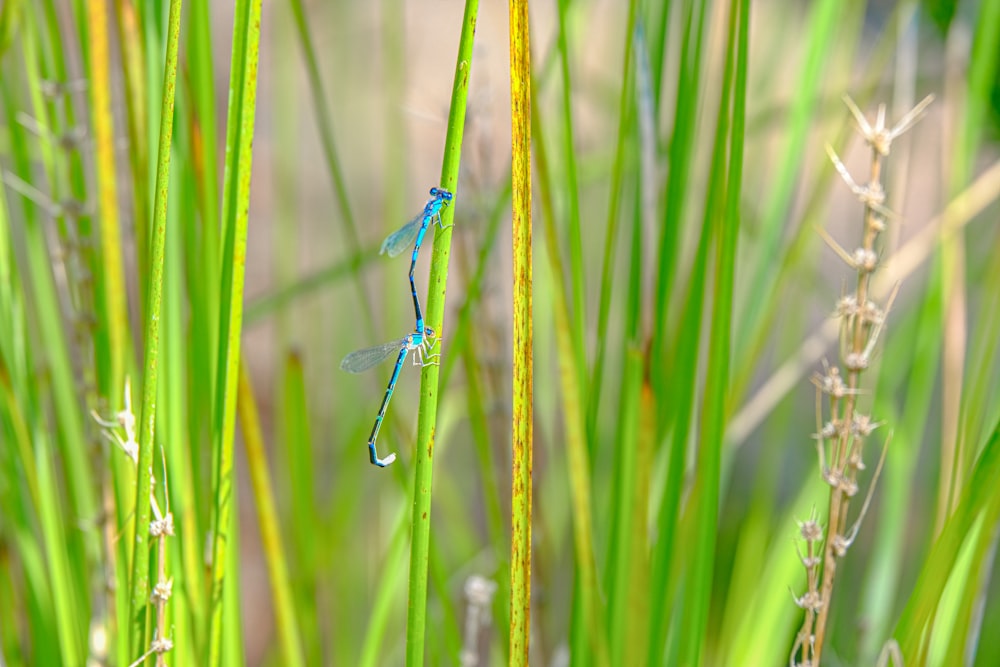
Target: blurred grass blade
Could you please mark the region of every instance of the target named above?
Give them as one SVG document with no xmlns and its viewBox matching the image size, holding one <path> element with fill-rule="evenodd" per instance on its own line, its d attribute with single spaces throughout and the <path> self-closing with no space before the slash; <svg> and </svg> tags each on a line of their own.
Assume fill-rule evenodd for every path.
<svg viewBox="0 0 1000 667">
<path fill-rule="evenodd" d="M 569 286 L 571 293 L 573 331 L 586 332 L 586 315 L 585 306 L 586 276 L 583 264 L 584 258 L 581 234 L 581 227 L 574 127 L 571 102 L 572 82 L 570 71 L 567 16 L 569 0 L 557 0 L 558 14 L 557 49 L 562 78 L 561 95 L 561 108 L 563 119 L 563 150 L 566 181 L 564 187 L 568 206 L 567 215 L 568 242 L 567 247 L 570 269 Z M 577 367 L 585 368 L 586 360 L 583 336 L 572 337 Z M 583 394 L 586 405 L 586 385 L 579 388 Z"/>
<path fill-rule="evenodd" d="M 286 355 L 280 399 L 279 426 L 276 442 L 282 445 L 276 449 L 284 454 L 287 479 L 284 489 L 290 498 L 290 528 L 288 534 L 294 597 L 307 663 L 314 664 L 320 662 L 321 634 L 318 625 L 317 592 L 320 587 L 319 577 L 321 564 L 319 554 L 321 539 L 316 527 L 322 524 L 322 515 L 317 511 L 316 474 L 317 454 L 309 421 L 310 416 L 302 360 L 296 352 Z"/>
<path fill-rule="evenodd" d="M 281 664 L 293 667 L 306 664 L 302 649 L 299 627 L 289 580 L 288 566 L 279 525 L 273 487 L 267 461 L 259 415 L 245 359 L 242 359 L 240 368 L 238 398 L 238 408 L 241 427 L 254 494 L 262 540 L 267 560 L 275 615 L 281 647 Z"/>
<path fill-rule="evenodd" d="M 651 375 L 656 396 L 663 406 L 660 411 L 659 437 L 666 433 L 673 415 L 669 405 L 665 405 L 674 360 L 671 355 L 668 319 L 668 312 L 674 286 L 678 278 L 678 259 L 686 211 L 690 207 L 688 186 L 698 131 L 697 109 L 701 97 L 704 26 L 707 4 L 697 2 L 684 2 L 679 9 L 681 16 L 682 43 L 680 47 L 680 60 L 677 67 L 677 88 L 674 118 L 669 149 L 669 173 L 666 184 L 666 201 L 658 248 L 652 319 Z"/>
<path fill-rule="evenodd" d="M 109 397 L 120 397 L 124 383 L 124 367 L 127 350 L 127 309 L 121 237 L 119 227 L 114 147 L 114 130 L 111 111 L 110 68 L 108 46 L 107 6 L 104 0 L 92 0 L 87 3 L 89 32 L 92 42 L 89 74 L 91 98 L 91 115 L 93 124 L 97 172 L 102 268 L 97 274 L 99 282 L 97 293 L 98 307 L 105 313 L 97 320 L 107 325 L 107 331 L 99 331 L 98 345 L 103 344 L 103 353 L 109 360 L 106 377 L 99 378 L 102 394 Z"/>
<path fill-rule="evenodd" d="M 739 231 L 744 131 L 749 0 L 732 0 L 729 5 L 727 54 L 714 148 L 713 166 L 705 205 L 707 225 L 712 224 L 714 241 L 714 287 L 712 321 L 708 351 L 704 402 L 700 424 L 700 437 L 689 510 L 696 520 L 693 548 L 688 555 L 689 575 L 684 591 L 683 616 L 681 623 L 680 654 L 681 664 L 695 665 L 701 662 L 711 596 L 717 536 L 721 458 L 727 411 L 726 400 L 729 394 L 729 363 L 731 354 L 733 294 L 736 250 Z M 723 158 L 728 153 L 728 164 Z"/>
<path fill-rule="evenodd" d="M 894 635 L 898 639 L 907 664 L 917 664 L 917 657 L 924 653 L 923 645 L 934 622 L 933 617 L 964 542 L 973 524 L 984 511 L 990 511 L 1000 500 L 1000 493 L 993 481 L 1000 477 L 1000 422 L 997 422 L 971 473 L 969 480 L 963 491 L 961 501 L 946 523 L 939 537 L 924 563 L 920 574 L 897 625 Z"/>
<path fill-rule="evenodd" d="M 333 129 L 331 120 L 333 115 L 327 103 L 327 96 L 310 30 L 303 8 L 302 0 L 288 0 L 302 48 L 317 127 L 320 133 L 320 139 L 324 160 L 330 173 L 333 188 L 348 237 L 351 274 L 355 279 L 359 292 L 360 302 L 370 338 L 375 332 L 375 318 L 371 300 L 366 293 L 358 271 L 363 261 L 369 254 L 363 249 L 350 203 L 346 181 L 336 149 Z"/>
<path fill-rule="evenodd" d="M 399 596 L 400 585 L 404 570 L 398 567 L 389 567 L 379 578 L 373 606 L 367 620 L 367 625 L 361 647 L 361 654 L 357 661 L 358 667 L 376 667 L 386 662 L 385 656 L 378 657 L 386 652 L 384 645 L 386 630 L 392 611 L 391 605 Z M 400 512 L 392 531 L 392 535 L 385 557 L 385 563 L 395 563 L 402 562 L 405 555 L 408 525 L 405 510 Z"/>
<path fill-rule="evenodd" d="M 602 263 L 597 325 L 597 348 L 588 395 L 586 433 L 589 454 L 592 458 L 596 432 L 597 415 L 600 404 L 606 353 L 614 268 L 615 250 L 618 234 L 620 199 L 627 152 L 627 138 L 631 132 L 632 107 L 630 89 L 633 65 L 633 39 L 638 0 L 630 0 L 626 30 L 623 62 L 622 85 L 618 108 L 619 118 L 614 162 L 612 168 L 607 222 Z"/>
<path fill-rule="evenodd" d="M 781 134 L 783 145 L 772 182 L 771 190 L 764 204 L 759 225 L 761 232 L 759 243 L 761 257 L 770 259 L 778 256 L 793 193 L 805 154 L 802 150 L 813 122 L 820 97 L 818 91 L 825 80 L 824 73 L 832 53 L 830 46 L 842 31 L 842 17 L 851 4 L 835 0 L 823 0 L 812 5 L 807 32 L 802 41 L 806 49 L 801 65 L 784 130 Z M 763 307 L 756 296 L 763 295 L 769 302 L 778 291 L 772 289 L 775 261 L 761 261 L 753 268 L 753 275 L 741 280 L 748 287 L 740 293 L 750 295 L 737 318 L 740 329 L 735 341 L 741 348 L 735 353 L 738 359 L 747 358 L 746 347 L 756 340 L 758 333 L 767 323 L 761 319 L 771 311 L 767 306 Z M 753 302 L 753 308 L 745 307 Z"/>
<path fill-rule="evenodd" d="M 130 0 L 114 0 L 114 7 L 116 18 L 118 43 L 121 51 L 122 83 L 125 93 L 124 109 L 129 148 L 128 159 L 132 179 L 133 219 L 131 227 L 135 235 L 137 273 L 140 294 L 145 294 L 148 263 L 148 225 L 152 212 L 149 196 L 149 132 L 150 116 L 148 102 L 149 92 L 144 70 L 147 65 L 147 59 L 151 60 L 143 42 L 137 9 Z M 191 61 L 203 63 L 210 67 L 212 62 L 193 57 Z M 199 3 L 195 3 L 192 14 L 197 15 Z M 189 40 L 188 53 L 192 52 L 191 45 L 195 40 Z"/>
<path fill-rule="evenodd" d="M 648 473 L 643 474 L 641 467 L 645 457 L 640 450 L 642 401 L 645 359 L 636 347 L 628 348 L 623 373 L 616 452 L 614 490 L 611 514 L 610 554 L 607 562 L 609 604 L 607 613 L 612 660 L 612 664 L 641 664 L 637 659 L 641 641 L 633 641 L 642 624 L 643 615 L 636 609 L 633 585 L 649 577 L 644 568 L 635 566 L 644 562 L 647 549 L 645 534 L 645 514 L 646 496 L 639 496 L 644 487 L 648 490 Z M 643 597 L 649 594 L 649 589 L 645 588 Z"/>
<path fill-rule="evenodd" d="M 554 315 L 567 465 L 571 498 L 575 572 L 574 585 L 574 610 L 570 631 L 570 650 L 576 666 L 586 666 L 589 660 L 601 667 L 610 664 L 602 604 L 593 550 L 595 544 L 593 531 L 592 484 L 586 437 L 586 419 L 583 387 L 587 379 L 587 368 L 580 366 L 576 351 L 585 330 L 570 328 L 569 297 L 560 249 L 553 196 L 554 188 L 540 114 L 535 104 L 532 108 L 533 142 L 538 175 L 545 243 L 551 274 L 555 283 L 553 291 L 555 302 Z"/>
<path fill-rule="evenodd" d="M 65 323 L 62 318 L 59 294 L 54 276 L 49 246 L 38 205 L 20 195 L 7 200 L 10 205 L 16 200 L 22 203 L 23 216 L 20 228 L 26 255 L 21 263 L 26 274 L 21 283 L 32 290 L 26 294 L 25 303 L 31 306 L 40 346 L 44 349 L 50 378 L 45 387 L 53 406 L 59 436 L 54 442 L 64 461 L 65 482 L 73 517 L 89 520 L 97 515 L 97 505 L 90 466 L 87 465 L 84 426 L 74 380 L 76 376 L 71 357 Z M 9 146 L 12 171 L 18 178 L 31 180 L 31 158 L 23 127 L 16 122 L 8 126 Z M 96 560 L 98 553 L 96 534 L 81 534 L 72 540 L 75 556 L 85 560 L 78 565 L 86 567 L 86 559 Z M 29 84 L 37 90 L 40 82 L 33 63 L 36 57 L 34 33 L 27 29 L 22 36 L 23 56 L 29 72 Z M 16 117 L 15 95 L 6 77 L 0 77 L 0 94 L 6 119 Z M 81 595 L 86 591 L 85 582 L 76 582 Z M 82 542 L 87 554 L 76 551 Z"/>
</svg>

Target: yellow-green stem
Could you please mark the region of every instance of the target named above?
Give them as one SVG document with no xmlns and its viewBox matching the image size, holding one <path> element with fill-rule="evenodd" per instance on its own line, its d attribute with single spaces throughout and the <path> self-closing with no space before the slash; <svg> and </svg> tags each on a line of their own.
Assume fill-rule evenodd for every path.
<svg viewBox="0 0 1000 667">
<path fill-rule="evenodd" d="M 532 423 L 533 391 L 532 360 L 532 277 L 530 111 L 530 68 L 528 10 L 527 0 L 511 0 L 509 5 L 510 23 L 510 76 L 512 125 L 512 227 L 513 249 L 513 333 L 512 516 L 510 602 L 510 665 L 528 665 L 530 616 Z"/>
</svg>

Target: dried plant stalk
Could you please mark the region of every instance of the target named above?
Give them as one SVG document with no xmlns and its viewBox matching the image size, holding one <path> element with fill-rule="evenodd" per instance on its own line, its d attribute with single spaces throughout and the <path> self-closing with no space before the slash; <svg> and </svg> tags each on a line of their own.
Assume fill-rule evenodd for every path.
<svg viewBox="0 0 1000 667">
<path fill-rule="evenodd" d="M 807 591 L 795 601 L 806 613 L 792 650 L 789 665 L 812 667 L 820 664 L 838 559 L 843 557 L 853 542 L 866 512 L 883 463 L 888 442 L 887 438 L 877 467 L 870 481 L 866 498 L 853 524 L 848 524 L 851 499 L 858 493 L 858 473 L 864 469 L 864 446 L 875 428 L 882 425 L 859 408 L 862 375 L 869 366 L 895 296 L 895 289 L 883 308 L 870 299 L 871 278 L 879 263 L 878 238 L 894 215 L 885 207 L 885 192 L 881 183 L 883 162 L 890 152 L 892 141 L 914 125 L 933 98 L 928 96 L 890 128 L 885 127 L 885 105 L 879 107 L 874 125 L 870 124 L 850 97 L 844 99 L 872 153 L 869 179 L 866 185 L 857 184 L 831 147 L 827 151 L 838 173 L 864 206 L 862 240 L 854 251 L 847 251 L 823 230 L 817 230 L 834 252 L 857 272 L 857 280 L 853 291 L 839 299 L 835 313 L 841 322 L 839 365 L 824 364 L 824 370 L 813 375 L 812 382 L 816 388 L 817 431 L 814 435 L 822 478 L 830 487 L 828 519 L 825 528 L 818 522 L 814 511 L 809 519 L 800 523 L 800 533 L 806 549 L 799 548 L 800 558 L 807 572 Z"/>
</svg>

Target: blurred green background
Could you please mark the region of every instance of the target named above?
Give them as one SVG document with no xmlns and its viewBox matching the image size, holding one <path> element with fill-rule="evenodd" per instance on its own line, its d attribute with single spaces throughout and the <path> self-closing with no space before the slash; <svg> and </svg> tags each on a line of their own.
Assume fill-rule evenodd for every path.
<svg viewBox="0 0 1000 667">
<path fill-rule="evenodd" d="M 259 52 L 252 41 L 255 2 L 185 2 L 181 14 L 162 282 L 153 493 L 174 515 L 175 534 L 147 570 L 155 583 L 161 561 L 174 587 L 162 626 L 150 607 L 131 617 L 137 469 L 91 414 L 114 421 L 127 375 L 140 426 L 155 270 L 157 156 L 170 2 L 5 0 L 0 12 L 0 430 L 0 665 L 132 665 L 161 626 L 174 642 L 169 664 L 404 664 L 412 500 L 419 372 L 404 368 L 380 436 L 380 448 L 399 457 L 387 470 L 368 465 L 365 446 L 392 364 L 358 377 L 338 370 L 343 355 L 411 332 L 406 260 L 378 256 L 380 241 L 420 211 L 432 186 L 454 186 L 435 444 L 425 659 L 431 665 L 508 662 L 511 475 L 511 160 L 508 16 L 502 4 L 486 3 L 477 11 L 472 59 L 455 70 L 465 7 L 458 2 L 275 2 L 262 5 Z M 1000 2 L 532 2 L 531 6 L 534 238 L 534 460 L 531 663 L 541 665 L 785 665 L 803 614 L 793 600 L 805 591 L 805 571 L 796 553 L 797 521 L 826 512 L 828 493 L 817 466 L 814 374 L 839 361 L 835 307 L 857 277 L 822 240 L 819 226 L 850 252 L 861 242 L 863 208 L 832 167 L 824 145 L 833 146 L 857 183 L 866 184 L 871 158 L 841 97 L 849 94 L 873 124 L 882 103 L 890 126 L 929 93 L 936 98 L 918 123 L 894 142 L 882 175 L 891 217 L 879 243 L 876 302 L 901 285 L 858 400 L 883 425 L 867 448 L 856 517 L 887 433 L 893 436 L 871 506 L 848 555 L 839 563 L 823 665 L 873 665 L 887 640 L 898 640 L 907 665 L 1000 664 L 997 580 L 1000 258 L 996 200 L 1000 192 Z M 450 109 L 466 103 L 457 185 L 440 181 Z M 237 396 L 226 326 L 241 328 L 248 384 L 240 394 L 236 440 L 224 427 Z M 225 565 L 210 562 L 223 506 L 234 512 Z M 433 230 L 416 265 L 419 295 L 427 295 Z M 465 587 L 474 576 L 497 584 L 485 603 L 472 603 Z M 235 453 L 232 496 L 215 473 L 226 450 Z M 240 211 L 246 212 L 245 287 L 241 281 Z"/>
</svg>

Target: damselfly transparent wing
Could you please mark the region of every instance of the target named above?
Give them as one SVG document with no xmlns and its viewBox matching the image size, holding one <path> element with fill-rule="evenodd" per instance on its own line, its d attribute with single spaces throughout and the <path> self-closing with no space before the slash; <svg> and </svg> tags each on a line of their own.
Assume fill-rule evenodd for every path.
<svg viewBox="0 0 1000 667">
<path fill-rule="evenodd" d="M 422 211 L 402 227 L 388 236 L 383 242 L 380 249 L 380 254 L 388 254 L 389 257 L 396 257 L 409 247 L 412 244 L 421 225 L 424 215 Z"/>
<path fill-rule="evenodd" d="M 345 356 L 341 363 L 340 368 L 345 371 L 352 373 L 361 373 L 377 365 L 384 360 L 398 353 L 402 348 L 407 346 L 410 337 L 407 337 L 379 345 L 355 351 Z"/>
</svg>

